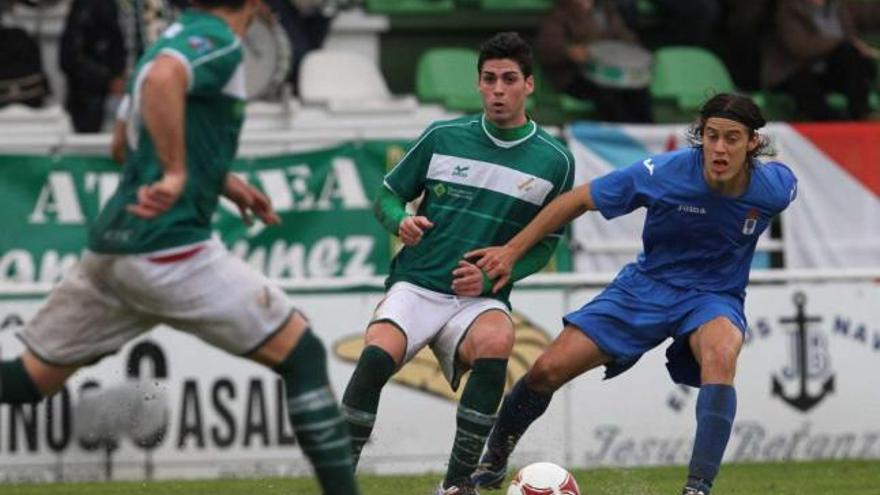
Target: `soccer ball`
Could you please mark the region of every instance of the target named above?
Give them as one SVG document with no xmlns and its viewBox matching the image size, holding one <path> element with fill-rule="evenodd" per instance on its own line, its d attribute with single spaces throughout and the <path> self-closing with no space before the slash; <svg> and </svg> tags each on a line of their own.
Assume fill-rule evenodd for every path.
<svg viewBox="0 0 880 495">
<path fill-rule="evenodd" d="M 507 495 L 580 495 L 580 490 L 573 476 L 565 469 L 555 464 L 547 462 L 539 462 L 524 467 L 516 475 L 507 491 Z"/>
</svg>

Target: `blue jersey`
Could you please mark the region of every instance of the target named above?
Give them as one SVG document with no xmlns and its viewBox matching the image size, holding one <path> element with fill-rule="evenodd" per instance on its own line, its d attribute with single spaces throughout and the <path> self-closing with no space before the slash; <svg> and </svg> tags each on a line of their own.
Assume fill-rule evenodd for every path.
<svg viewBox="0 0 880 495">
<path fill-rule="evenodd" d="M 730 293 L 742 298 L 758 238 L 774 216 L 786 208 L 796 195 L 796 178 L 788 167 L 778 162 L 756 163 L 747 190 L 737 198 L 719 195 L 710 189 L 703 175 L 703 155 L 699 148 L 688 149 L 657 155 L 594 180 L 591 185 L 592 200 L 603 216 L 609 219 L 628 213 L 639 207 L 648 208 L 642 235 L 643 251 L 638 257 L 636 265 L 639 271 L 656 280 L 681 288 Z"/>
</svg>

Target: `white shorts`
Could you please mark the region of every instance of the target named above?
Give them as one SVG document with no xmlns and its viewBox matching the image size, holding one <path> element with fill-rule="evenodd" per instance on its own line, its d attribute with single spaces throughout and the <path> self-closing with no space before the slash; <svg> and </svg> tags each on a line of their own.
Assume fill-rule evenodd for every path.
<svg viewBox="0 0 880 495">
<path fill-rule="evenodd" d="M 201 243 L 152 253 L 133 255 L 109 255 L 85 252 L 79 263 L 56 287 L 20 336 L 28 348 L 46 362 L 59 365 L 78 365 L 87 364 L 115 352 L 129 340 L 161 323 L 192 334 L 231 353 L 245 355 L 257 349 L 286 323 L 293 310 L 286 294 L 261 274 L 233 255 L 216 238 Z M 193 250 L 198 251 L 183 259 L 175 259 Z"/>
<path fill-rule="evenodd" d="M 432 291 L 407 282 L 396 282 L 388 291 L 386 295 L 376 308 L 371 324 L 384 321 L 391 322 L 403 332 L 407 340 L 407 346 L 403 364 L 411 360 L 424 346 L 429 345 L 439 362 L 443 372 L 453 389 L 457 390 L 461 376 L 465 369 L 457 359 L 457 350 L 474 321 L 485 312 L 491 310 L 499 310 L 509 315 L 509 310 L 501 301 L 483 297 L 462 297 Z"/>
</svg>

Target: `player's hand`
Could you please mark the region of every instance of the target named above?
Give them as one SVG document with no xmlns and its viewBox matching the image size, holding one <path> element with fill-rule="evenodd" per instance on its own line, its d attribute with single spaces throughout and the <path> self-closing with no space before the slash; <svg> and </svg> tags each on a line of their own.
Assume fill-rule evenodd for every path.
<svg viewBox="0 0 880 495">
<path fill-rule="evenodd" d="M 183 191 L 186 181 L 186 173 L 170 173 L 166 172 L 161 179 L 151 184 L 142 186 L 137 190 L 137 203 L 126 207 L 129 212 L 141 218 L 150 219 L 154 218 L 168 210 L 176 203 Z"/>
<path fill-rule="evenodd" d="M 492 292 L 496 293 L 509 282 L 513 265 L 518 258 L 514 250 L 507 246 L 495 246 L 493 247 L 483 248 L 468 252 L 464 257 L 470 260 L 475 260 L 475 265 L 483 271 L 493 282 Z"/>
<path fill-rule="evenodd" d="M 424 231 L 435 225 L 423 216 L 408 216 L 401 221 L 398 232 L 398 235 L 405 246 L 415 246 L 420 242 L 424 234 Z"/>
<path fill-rule="evenodd" d="M 229 173 L 225 182 L 223 194 L 229 199 L 237 205 L 243 222 L 249 226 L 253 224 L 253 214 L 267 225 L 275 225 L 280 223 L 280 218 L 274 210 L 268 197 L 257 189 L 249 185 L 234 175 Z"/>
<path fill-rule="evenodd" d="M 474 264 L 464 260 L 458 262 L 458 266 L 452 273 L 454 277 L 451 288 L 456 295 L 462 296 L 475 297 L 481 295 L 483 291 L 483 273 L 481 269 Z"/>
</svg>

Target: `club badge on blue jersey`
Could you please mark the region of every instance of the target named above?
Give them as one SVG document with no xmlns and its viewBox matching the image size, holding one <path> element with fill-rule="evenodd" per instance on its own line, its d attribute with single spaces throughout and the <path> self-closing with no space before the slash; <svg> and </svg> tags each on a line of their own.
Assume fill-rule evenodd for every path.
<svg viewBox="0 0 880 495">
<path fill-rule="evenodd" d="M 745 221 L 743 225 L 742 233 L 745 235 L 752 235 L 755 231 L 757 225 L 759 214 L 757 209 L 753 208 L 748 211 Z"/>
</svg>

